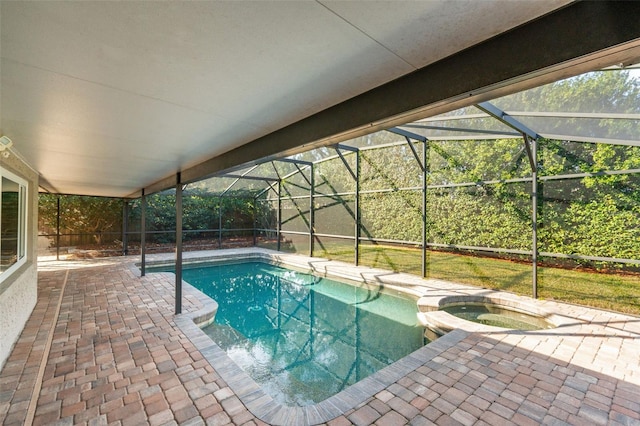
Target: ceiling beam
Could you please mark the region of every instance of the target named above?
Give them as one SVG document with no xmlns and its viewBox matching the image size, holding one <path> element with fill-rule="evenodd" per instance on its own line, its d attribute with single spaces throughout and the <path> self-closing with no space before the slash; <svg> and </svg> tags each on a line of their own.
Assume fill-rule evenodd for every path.
<svg viewBox="0 0 640 426">
<path fill-rule="evenodd" d="M 199 164 L 182 171 L 183 182 L 194 181 L 262 159 L 272 159 L 305 151 L 311 148 L 337 143 L 348 139 L 477 103 L 611 65 L 635 63 L 640 57 L 640 2 L 607 1 L 603 2 L 576 2 L 486 41 L 331 107 Z M 150 185 L 154 189 L 161 188 L 166 181 Z"/>
</svg>

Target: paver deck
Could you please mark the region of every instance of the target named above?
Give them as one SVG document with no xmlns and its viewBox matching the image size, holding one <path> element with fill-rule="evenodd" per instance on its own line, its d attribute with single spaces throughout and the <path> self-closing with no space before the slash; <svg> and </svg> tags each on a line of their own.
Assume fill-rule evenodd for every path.
<svg viewBox="0 0 640 426">
<path fill-rule="evenodd" d="M 38 304 L 0 375 L 0 423 L 7 425 L 37 424 L 140 425 L 183 424 L 187 425 L 264 424 L 226 381 L 178 324 L 183 319 L 174 315 L 174 280 L 171 274 L 149 274 L 141 278 L 134 267 L 135 257 L 69 262 L 49 262 L 40 264 Z M 331 420 L 317 412 L 318 418 L 330 425 L 473 424 L 507 425 L 552 424 L 640 424 L 640 318 L 551 302 L 543 302 L 542 306 L 571 318 L 561 327 L 533 332 L 456 330 L 410 356 L 392 379 L 369 382 L 377 390 L 370 396 L 355 395 L 332 409 Z M 296 410 L 285 415 L 257 413 L 271 423 L 293 424 L 314 423 L 314 411 Z M 182 311 L 192 314 L 207 307 L 190 286 L 186 286 Z"/>
</svg>

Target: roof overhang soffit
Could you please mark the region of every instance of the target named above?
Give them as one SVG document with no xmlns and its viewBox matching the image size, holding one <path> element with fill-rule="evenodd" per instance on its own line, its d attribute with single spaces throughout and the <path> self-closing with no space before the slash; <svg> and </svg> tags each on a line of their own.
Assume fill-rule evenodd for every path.
<svg viewBox="0 0 640 426">
<path fill-rule="evenodd" d="M 637 18 L 640 14 L 640 2 L 577 2 L 543 17 L 430 65 L 244 145 L 183 171 L 181 175 L 184 182 L 196 181 L 261 160 L 279 158 L 317 147 L 335 144 L 355 137 L 474 104 L 611 65 L 635 63 L 640 57 L 640 28 L 637 24 Z M 171 176 L 144 189 L 146 194 L 164 189 L 175 177 Z M 451 70 L 461 70 L 458 74 Z"/>
</svg>

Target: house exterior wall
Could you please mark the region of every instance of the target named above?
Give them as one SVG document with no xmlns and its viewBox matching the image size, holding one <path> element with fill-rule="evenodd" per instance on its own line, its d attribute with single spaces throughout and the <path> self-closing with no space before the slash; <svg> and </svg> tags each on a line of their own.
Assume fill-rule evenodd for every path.
<svg viewBox="0 0 640 426">
<path fill-rule="evenodd" d="M 16 152 L 12 152 L 7 159 L 0 155 L 0 167 L 26 180 L 28 184 L 27 205 L 27 233 L 26 262 L 0 283 L 0 370 L 4 366 L 10 354 L 37 302 L 37 235 L 38 199 L 38 175 Z"/>
</svg>

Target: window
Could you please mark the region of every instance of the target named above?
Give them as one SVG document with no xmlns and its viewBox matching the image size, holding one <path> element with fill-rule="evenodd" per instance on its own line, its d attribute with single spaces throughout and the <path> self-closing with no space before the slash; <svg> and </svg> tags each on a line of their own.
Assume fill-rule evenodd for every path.
<svg viewBox="0 0 640 426">
<path fill-rule="evenodd" d="M 0 169 L 0 174 L 1 178 L 0 183 L 1 198 L 0 213 L 0 281 L 3 281 L 10 273 L 16 269 L 26 261 L 26 249 L 27 187 L 26 181 L 3 169 Z"/>
</svg>

